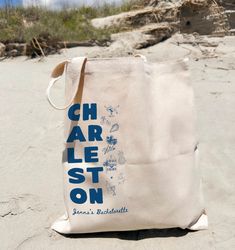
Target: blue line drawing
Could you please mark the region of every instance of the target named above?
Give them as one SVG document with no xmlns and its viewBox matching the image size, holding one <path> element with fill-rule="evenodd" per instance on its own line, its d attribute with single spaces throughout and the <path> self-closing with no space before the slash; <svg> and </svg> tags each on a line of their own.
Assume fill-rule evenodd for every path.
<svg viewBox="0 0 235 250">
<path fill-rule="evenodd" d="M 111 124 L 111 123 L 105 116 L 101 116 L 101 119 L 100 124 L 105 125 L 106 125 L 110 126 Z"/>
<path fill-rule="evenodd" d="M 109 117 L 114 117 L 117 113 L 118 115 L 118 111 L 119 105 L 115 107 L 114 107 L 110 105 L 108 106 L 109 107 L 105 106 L 106 110 L 109 114 Z"/>
<path fill-rule="evenodd" d="M 110 183 L 106 181 L 106 185 L 107 191 L 108 193 L 114 195 L 112 196 L 116 196 L 116 186 L 111 184 L 112 183 Z"/>
<path fill-rule="evenodd" d="M 112 145 L 108 145 L 108 146 L 102 149 L 103 154 L 106 154 L 110 152 L 115 150 L 115 147 Z"/>
<path fill-rule="evenodd" d="M 119 151 L 118 154 L 118 164 L 122 165 L 126 163 L 126 159 L 124 155 L 123 151 Z"/>
<path fill-rule="evenodd" d="M 106 137 L 106 142 L 110 145 L 116 145 L 117 143 L 117 139 L 115 138 L 111 135 Z"/>
<path fill-rule="evenodd" d="M 123 184 L 125 182 L 125 178 L 124 173 L 120 173 L 118 177 L 118 185 Z"/>
<path fill-rule="evenodd" d="M 103 162 L 103 166 L 106 168 L 106 172 L 110 171 L 114 171 L 117 170 L 117 162 L 116 158 L 111 155 L 108 160 L 107 158 L 104 163 Z"/>
<path fill-rule="evenodd" d="M 119 130 L 119 124 L 115 123 L 116 124 L 113 124 L 110 130 L 110 133 L 115 132 Z"/>
</svg>

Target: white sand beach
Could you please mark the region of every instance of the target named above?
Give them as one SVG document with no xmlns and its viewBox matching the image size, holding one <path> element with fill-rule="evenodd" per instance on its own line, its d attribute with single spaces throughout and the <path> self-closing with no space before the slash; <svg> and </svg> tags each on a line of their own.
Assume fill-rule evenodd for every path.
<svg viewBox="0 0 235 250">
<path fill-rule="evenodd" d="M 205 197 L 206 207 L 209 219 L 209 229 L 204 231 L 192 232 L 180 229 L 158 230 L 146 230 L 126 232 L 114 232 L 77 235 L 66 237 L 58 234 L 50 229 L 51 224 L 64 212 L 62 177 L 61 154 L 63 146 L 63 112 L 54 110 L 46 100 L 45 93 L 52 69 L 58 63 L 70 57 L 86 55 L 91 56 L 122 56 L 132 52 L 120 45 L 115 44 L 109 48 L 91 47 L 82 47 L 65 50 L 59 55 L 51 55 L 42 60 L 23 57 L 4 60 L 0 62 L 0 167 L 0 250 L 17 249 L 44 249 L 108 250 L 112 249 L 119 250 L 143 250 L 230 250 L 235 249 L 235 103 L 235 36 L 219 38 L 200 37 L 196 40 L 191 36 L 176 35 L 161 43 L 137 52 L 147 56 L 150 61 L 157 61 L 190 57 L 188 62 L 192 77 L 192 82 L 195 92 L 195 100 L 197 112 L 197 124 L 200 154 L 200 167 Z M 57 85 L 57 90 L 62 90 L 64 85 Z"/>
</svg>

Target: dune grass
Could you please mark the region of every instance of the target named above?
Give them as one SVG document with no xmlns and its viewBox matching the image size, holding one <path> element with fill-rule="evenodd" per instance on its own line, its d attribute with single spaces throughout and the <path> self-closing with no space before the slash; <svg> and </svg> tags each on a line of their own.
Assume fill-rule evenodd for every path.
<svg viewBox="0 0 235 250">
<path fill-rule="evenodd" d="M 45 34 L 53 39 L 61 41 L 76 41 L 99 40 L 108 40 L 111 34 L 118 31 L 115 29 L 96 29 L 91 25 L 90 20 L 94 18 L 112 15 L 142 7 L 144 2 L 143 0 L 125 0 L 121 6 L 106 4 L 102 6 L 90 7 L 82 7 L 70 9 L 63 9 L 59 11 L 54 11 L 39 7 L 21 8 L 23 7 L 9 8 L 4 8 L 0 9 L 0 42 L 6 43 L 9 42 L 30 42 L 35 37 L 39 37 Z"/>
</svg>

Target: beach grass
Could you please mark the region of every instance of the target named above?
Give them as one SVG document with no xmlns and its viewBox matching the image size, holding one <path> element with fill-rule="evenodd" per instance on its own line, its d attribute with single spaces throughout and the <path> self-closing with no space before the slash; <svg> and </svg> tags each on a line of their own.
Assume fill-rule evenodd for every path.
<svg viewBox="0 0 235 250">
<path fill-rule="evenodd" d="M 99 40 L 104 40 L 109 39 L 111 34 L 117 32 L 116 28 L 108 28 L 98 29 L 93 27 L 90 21 L 94 18 L 107 16 L 116 14 L 138 8 L 143 7 L 144 0 L 131 0 L 129 1 L 124 1 L 121 5 L 109 4 L 105 4 L 101 6 L 93 6 L 91 7 L 83 6 L 76 8 L 64 8 L 60 10 L 51 10 L 40 7 L 30 7 L 26 8 L 20 7 L 9 7 L 0 9 L 0 42 L 6 43 L 11 42 L 30 42 L 33 38 L 37 38 L 45 34 L 52 39 L 59 41 L 76 41 Z"/>
</svg>

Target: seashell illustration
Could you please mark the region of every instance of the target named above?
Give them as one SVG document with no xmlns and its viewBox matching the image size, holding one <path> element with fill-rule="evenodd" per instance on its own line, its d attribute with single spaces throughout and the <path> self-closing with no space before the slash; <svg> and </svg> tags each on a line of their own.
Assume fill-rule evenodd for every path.
<svg viewBox="0 0 235 250">
<path fill-rule="evenodd" d="M 113 124 L 110 130 L 110 133 L 114 132 L 119 130 L 119 126 L 116 122 L 115 124 Z"/>
</svg>

